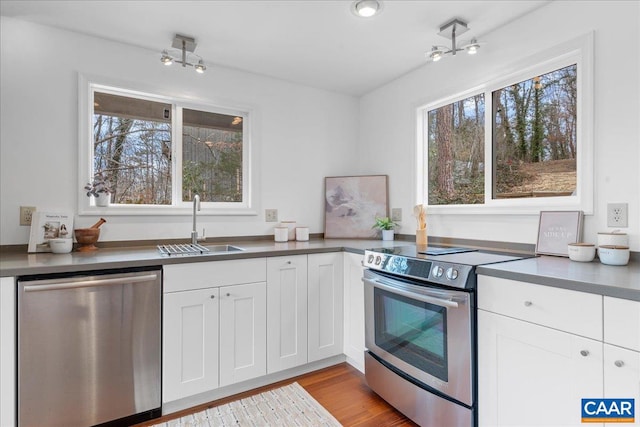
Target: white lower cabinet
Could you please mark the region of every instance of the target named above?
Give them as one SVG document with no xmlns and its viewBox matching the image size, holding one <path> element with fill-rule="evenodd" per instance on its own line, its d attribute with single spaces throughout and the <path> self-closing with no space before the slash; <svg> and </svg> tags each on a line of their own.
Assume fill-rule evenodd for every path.
<svg viewBox="0 0 640 427">
<path fill-rule="evenodd" d="M 364 271 L 363 260 L 363 255 L 346 252 L 344 254 L 344 352 L 347 358 L 347 362 L 364 373 L 365 330 L 364 323 L 364 285 L 362 280 Z"/>
<path fill-rule="evenodd" d="M 307 255 L 290 256 L 267 258 L 267 372 L 272 373 L 302 365 L 307 363 L 307 265 Z"/>
<path fill-rule="evenodd" d="M 603 388 L 602 366 L 603 360 L 603 346 L 601 342 L 497 314 L 480 310 L 478 314 L 479 334 L 478 338 L 479 364 L 479 425 L 485 427 L 496 426 L 581 426 L 580 399 L 601 396 Z"/>
<path fill-rule="evenodd" d="M 228 385 L 265 375 L 266 371 L 266 282 L 220 287 L 220 330 L 219 334 L 220 350 L 220 386 Z"/>
<path fill-rule="evenodd" d="M 168 402 L 214 389 L 219 386 L 218 362 L 219 346 L 219 288 L 209 288 L 190 291 L 175 292 L 165 294 L 163 308 L 164 315 L 163 344 L 163 402 Z"/>
<path fill-rule="evenodd" d="M 604 360 L 602 296 L 529 283 L 478 275 L 478 405 L 479 426 L 483 427 L 498 426 L 582 426 L 582 398 L 602 398 L 604 387 L 603 366 Z"/>
<path fill-rule="evenodd" d="M 16 328 L 16 315 L 15 311 L 16 303 L 16 291 L 15 279 L 12 277 L 2 277 L 0 280 L 0 426 L 12 426 L 16 424 L 16 370 L 15 366 L 16 348 L 16 338 L 15 334 Z"/>
<path fill-rule="evenodd" d="M 343 353 L 343 316 L 344 312 L 343 303 L 343 255 L 340 251 L 332 253 L 308 254 L 308 361 L 311 362 L 338 355 Z"/>
<path fill-rule="evenodd" d="M 262 258 L 172 265 L 164 266 L 163 279 L 163 404 L 213 390 L 217 388 L 266 374 L 266 260 Z"/>
</svg>

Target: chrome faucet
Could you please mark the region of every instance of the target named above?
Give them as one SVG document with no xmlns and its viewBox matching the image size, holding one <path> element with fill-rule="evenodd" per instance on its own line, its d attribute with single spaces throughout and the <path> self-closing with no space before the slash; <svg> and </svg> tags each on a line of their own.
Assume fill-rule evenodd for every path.
<svg viewBox="0 0 640 427">
<path fill-rule="evenodd" d="M 193 226 L 191 234 L 191 243 L 195 245 L 196 244 L 198 243 L 198 234 L 196 226 L 196 212 L 200 210 L 200 199 L 198 194 L 195 194 L 193 200 Z"/>
</svg>

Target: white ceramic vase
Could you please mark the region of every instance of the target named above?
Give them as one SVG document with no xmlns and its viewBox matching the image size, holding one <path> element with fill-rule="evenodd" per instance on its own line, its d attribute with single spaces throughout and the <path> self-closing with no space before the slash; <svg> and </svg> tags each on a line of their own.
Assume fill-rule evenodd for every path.
<svg viewBox="0 0 640 427">
<path fill-rule="evenodd" d="M 95 197 L 95 202 L 96 206 L 101 207 L 105 207 L 109 206 L 110 200 L 110 193 L 98 193 L 98 197 Z"/>
<path fill-rule="evenodd" d="M 394 230 L 382 230 L 382 240 L 385 241 L 393 241 L 394 239 Z"/>
</svg>

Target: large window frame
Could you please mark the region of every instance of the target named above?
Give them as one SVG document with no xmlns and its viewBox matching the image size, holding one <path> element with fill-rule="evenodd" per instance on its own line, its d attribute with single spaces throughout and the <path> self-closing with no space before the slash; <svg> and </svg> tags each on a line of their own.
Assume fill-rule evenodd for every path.
<svg viewBox="0 0 640 427">
<path fill-rule="evenodd" d="M 79 75 L 79 153 L 78 176 L 78 215 L 108 214 L 113 215 L 180 215 L 191 214 L 193 206 L 192 201 L 182 201 L 182 131 L 178 127 L 182 120 L 182 110 L 187 109 L 242 117 L 243 122 L 242 163 L 242 202 L 201 202 L 201 215 L 257 215 L 255 195 L 255 174 L 256 160 L 252 144 L 252 127 L 253 109 L 245 106 L 236 106 L 222 105 L 204 100 L 191 100 L 175 96 L 165 95 L 153 88 L 142 91 L 131 89 L 132 85 L 84 75 Z M 99 92 L 171 104 L 172 130 L 171 158 L 172 191 L 172 203 L 166 205 L 144 204 L 111 204 L 107 207 L 97 207 L 92 197 L 87 197 L 83 187 L 94 176 L 93 163 L 94 159 L 93 138 L 94 92 Z"/>
<path fill-rule="evenodd" d="M 593 34 L 588 35 L 567 42 L 514 64 L 508 68 L 505 76 L 492 79 L 486 83 L 444 98 L 417 107 L 415 116 L 417 132 L 416 157 L 416 203 L 427 205 L 430 214 L 536 214 L 543 210 L 581 210 L 586 214 L 593 214 L 593 151 Z M 573 64 L 577 64 L 577 147 L 577 187 L 574 195 L 568 196 L 507 199 L 493 199 L 493 143 L 492 139 L 493 123 L 493 91 Z M 484 92 L 485 105 L 484 154 L 484 204 L 428 205 L 429 199 L 427 153 L 428 145 L 423 118 L 426 112 Z"/>
</svg>

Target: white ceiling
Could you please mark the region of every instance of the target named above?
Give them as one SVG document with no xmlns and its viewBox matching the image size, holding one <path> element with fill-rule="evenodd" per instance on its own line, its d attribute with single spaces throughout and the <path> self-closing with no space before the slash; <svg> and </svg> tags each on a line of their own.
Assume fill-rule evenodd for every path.
<svg viewBox="0 0 640 427">
<path fill-rule="evenodd" d="M 440 26 L 455 18 L 467 21 L 470 30 L 459 38 L 463 41 L 475 36 L 480 39 L 509 22 L 546 4 L 552 0 L 497 0 L 491 1 L 469 0 L 383 0 L 383 13 L 368 19 L 357 17 L 351 13 L 352 0 L 265 0 L 207 1 L 21 1 L 1 0 L 0 11 L 2 15 L 100 37 L 157 51 L 170 47 L 175 33 L 195 37 L 197 44 L 195 52 L 203 58 L 212 72 L 217 64 L 337 92 L 358 96 L 366 93 L 426 63 L 425 54 L 434 44 L 449 45 L 450 41 L 438 35 Z"/>
</svg>

